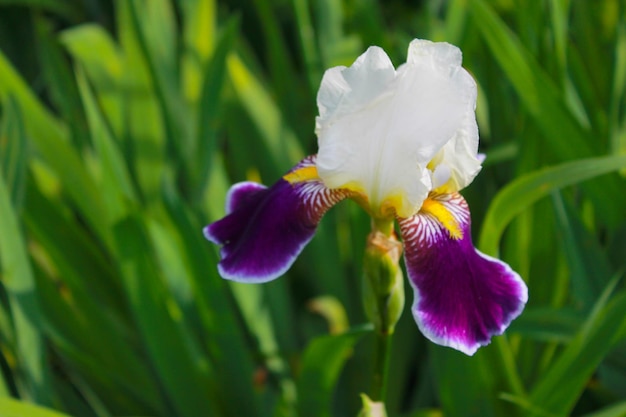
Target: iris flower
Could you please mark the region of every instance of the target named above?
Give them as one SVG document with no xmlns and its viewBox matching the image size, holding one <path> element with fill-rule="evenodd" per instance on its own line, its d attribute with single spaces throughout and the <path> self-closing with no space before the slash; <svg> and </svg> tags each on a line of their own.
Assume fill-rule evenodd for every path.
<svg viewBox="0 0 626 417">
<path fill-rule="evenodd" d="M 520 276 L 506 264 L 475 249 L 471 237 L 469 207 L 459 191 L 470 184 L 481 168 L 482 157 L 478 152 L 478 131 L 475 114 L 477 88 L 474 80 L 461 66 L 462 52 L 453 45 L 414 39 L 409 45 L 407 62 L 396 69 L 384 51 L 378 47 L 372 46 L 349 67 L 335 67 L 325 71 L 317 97 L 319 116 L 315 119 L 319 149 L 317 154 L 306 157 L 269 188 L 255 182 L 244 182 L 233 185 L 227 196 L 227 215 L 203 229 L 206 239 L 222 246 L 218 271 L 223 278 L 239 282 L 258 283 L 273 280 L 286 272 L 313 236 L 322 217 L 329 208 L 345 198 L 355 200 L 377 223 L 397 220 L 404 247 L 404 257 L 409 280 L 414 291 L 413 316 L 422 333 L 433 342 L 454 348 L 470 355 L 496 335 L 501 334 L 515 317 L 520 314 L 527 300 L 527 288 Z"/>
</svg>

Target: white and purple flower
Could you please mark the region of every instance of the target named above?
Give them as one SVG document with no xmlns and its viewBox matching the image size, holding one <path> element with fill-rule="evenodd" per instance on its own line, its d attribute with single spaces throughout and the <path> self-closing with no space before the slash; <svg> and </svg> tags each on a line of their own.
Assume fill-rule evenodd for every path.
<svg viewBox="0 0 626 417">
<path fill-rule="evenodd" d="M 527 288 L 522 279 L 507 264 L 478 252 L 472 244 L 469 207 L 458 191 L 470 184 L 481 168 L 481 158 L 478 153 L 478 131 L 475 117 L 476 85 L 473 79 L 461 66 L 461 51 L 453 45 L 414 39 L 409 46 L 407 62 L 396 69 L 381 48 L 371 47 L 349 67 L 333 67 L 324 74 L 317 100 L 319 112 L 316 122 L 319 149 L 318 154 L 305 158 L 270 188 L 251 182 L 234 184 L 227 197 L 227 216 L 203 229 L 207 239 L 222 246 L 218 269 L 223 278 L 243 282 L 266 282 L 284 274 L 314 234 L 318 223 L 329 208 L 346 197 L 355 200 L 376 220 L 398 221 L 404 245 L 406 269 L 415 294 L 412 312 L 421 332 L 435 343 L 454 348 L 471 355 L 494 336 L 502 333 L 513 319 L 520 314 L 527 300 Z"/>
</svg>

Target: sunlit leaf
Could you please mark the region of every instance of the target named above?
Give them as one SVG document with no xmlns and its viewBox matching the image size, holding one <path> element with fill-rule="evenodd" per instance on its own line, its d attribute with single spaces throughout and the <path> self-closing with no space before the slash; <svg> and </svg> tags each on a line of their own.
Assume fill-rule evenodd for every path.
<svg viewBox="0 0 626 417">
<path fill-rule="evenodd" d="M 0 412 L 3 417 L 72 417 L 67 414 L 62 413 L 31 404 L 26 403 L 10 398 L 0 398 Z"/>
<path fill-rule="evenodd" d="M 552 190 L 575 184 L 594 177 L 618 170 L 626 166 L 626 156 L 610 156 L 606 157 L 593 158 L 566 163 L 528 174 L 517 179 L 501 190 L 493 200 L 483 223 L 479 241 L 479 246 L 485 253 L 493 255 L 497 254 L 500 240 L 505 228 L 514 217 L 539 199 L 549 194 Z"/>
</svg>

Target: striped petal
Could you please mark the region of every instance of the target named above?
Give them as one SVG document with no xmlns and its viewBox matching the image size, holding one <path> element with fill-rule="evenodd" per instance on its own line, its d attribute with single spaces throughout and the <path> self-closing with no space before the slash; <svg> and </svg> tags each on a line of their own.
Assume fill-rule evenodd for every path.
<svg viewBox="0 0 626 417">
<path fill-rule="evenodd" d="M 316 176 L 315 155 L 304 159 L 286 175 L 269 188 L 253 182 L 244 182 L 233 185 L 228 194 L 226 208 L 227 216 L 205 227 L 204 234 L 208 240 L 222 246 L 220 251 L 221 259 L 218 265 L 219 273 L 223 278 L 242 282 L 264 282 L 272 280 L 285 273 L 305 246 L 312 238 L 323 214 L 333 205 L 348 196 L 348 192 L 344 190 L 328 190 Z"/>
<path fill-rule="evenodd" d="M 520 314 L 527 300 L 527 288 L 519 275 L 503 262 L 483 254 L 474 248 L 471 238 L 469 208 L 459 193 L 430 195 L 419 213 L 409 218 L 399 220 L 405 248 L 405 260 L 410 282 L 414 290 L 415 296 L 412 311 L 417 324 L 425 336 L 435 343 L 457 349 L 472 356 L 478 348 L 489 343 L 492 336 L 502 334 L 512 320 Z"/>
</svg>

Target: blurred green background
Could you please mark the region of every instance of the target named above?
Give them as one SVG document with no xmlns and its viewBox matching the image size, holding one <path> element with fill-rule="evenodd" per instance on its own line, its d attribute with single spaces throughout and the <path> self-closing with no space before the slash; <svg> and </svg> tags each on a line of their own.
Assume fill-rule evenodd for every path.
<svg viewBox="0 0 626 417">
<path fill-rule="evenodd" d="M 225 194 L 231 183 L 247 179 L 272 183 L 304 156 L 315 152 L 316 91 L 325 68 L 349 64 L 371 44 L 383 46 L 397 66 L 404 61 L 410 39 L 423 38 L 457 44 L 479 86 L 478 119 L 486 161 L 479 177 L 463 192 L 473 212 L 475 242 L 483 251 L 508 261 L 529 284 L 529 306 L 506 333 L 471 358 L 425 341 L 408 311 L 412 297 L 407 283 L 407 308 L 394 335 L 387 405 L 389 416 L 572 416 L 626 417 L 626 207 L 626 2 L 619 0 L 394 0 L 385 2 L 372 0 L 0 0 L 0 417 L 219 416 L 356 416 L 360 407 L 359 393 L 369 390 L 373 337 L 365 323 L 360 299 L 362 254 L 370 223 L 356 203 L 344 202 L 326 215 L 315 238 L 285 277 L 265 285 L 242 285 L 224 281 L 216 274 L 217 248 L 202 238 L 201 227 L 223 215 Z"/>
</svg>

